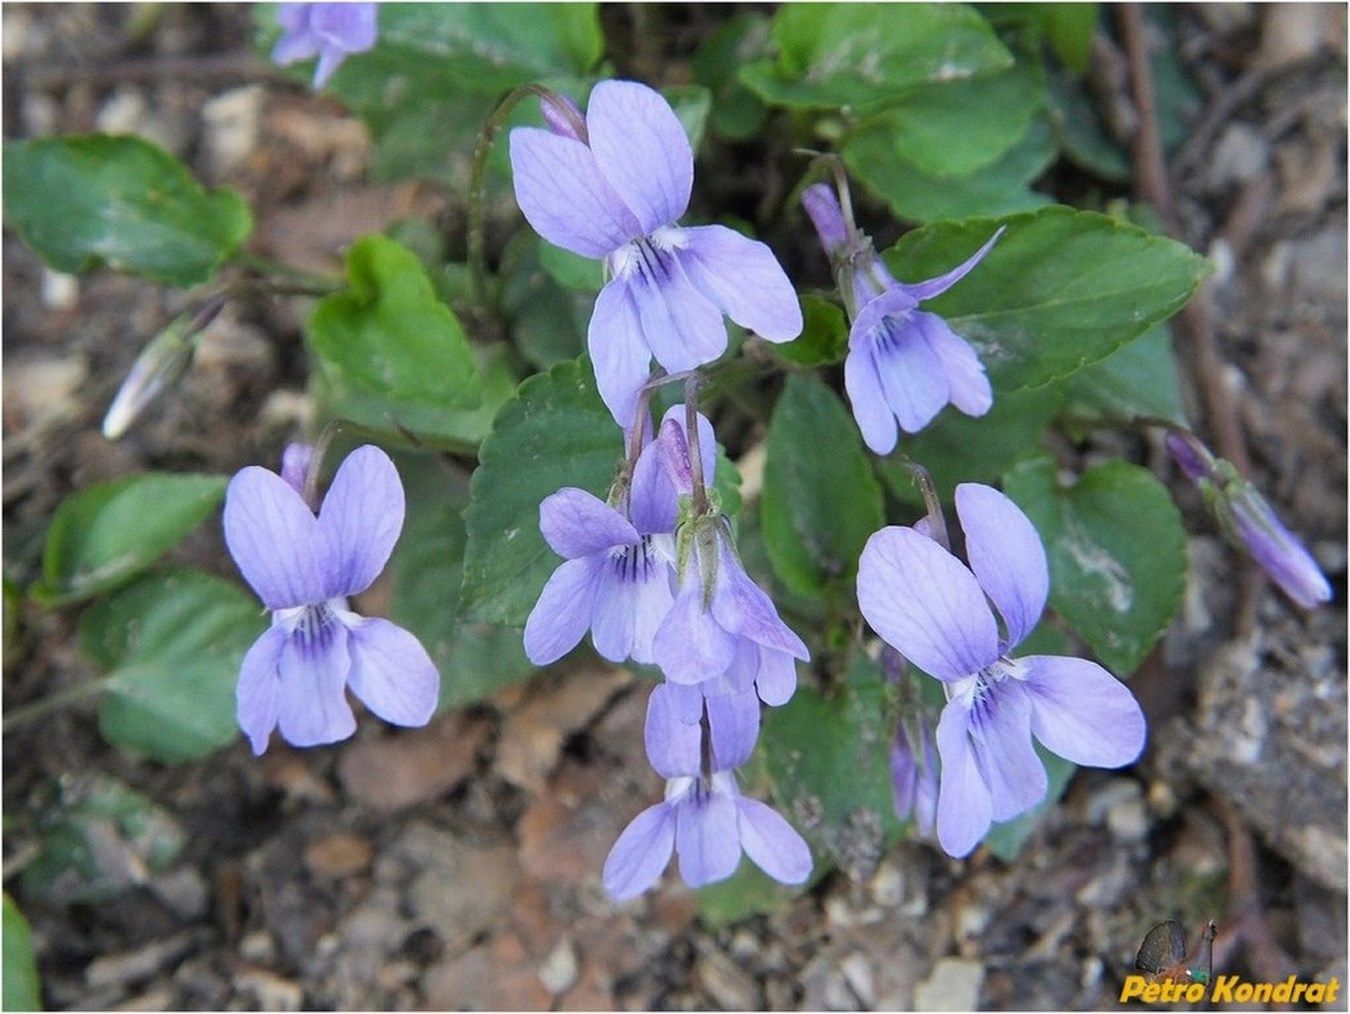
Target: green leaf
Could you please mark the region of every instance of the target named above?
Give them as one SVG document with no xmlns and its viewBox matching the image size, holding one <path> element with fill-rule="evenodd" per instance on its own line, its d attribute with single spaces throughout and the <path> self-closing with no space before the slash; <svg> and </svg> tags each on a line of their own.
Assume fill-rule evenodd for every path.
<svg viewBox="0 0 1350 1014">
<path fill-rule="evenodd" d="M 1021 59 L 1011 68 L 998 74 L 921 86 L 911 91 L 866 128 L 883 131 L 889 136 L 893 156 L 918 173 L 939 178 L 967 176 L 994 163 L 1028 132 L 1034 114 L 1044 105 L 1046 87 L 1043 73 L 1035 60 Z"/>
<path fill-rule="evenodd" d="M 393 589 L 389 610 L 390 619 L 413 632 L 428 650 L 441 672 L 440 710 L 461 706 L 486 697 L 501 687 L 528 677 L 535 669 L 524 655 L 520 630 L 463 619 L 460 609 L 460 589 L 466 538 L 463 510 L 468 501 L 468 479 L 425 457 L 400 456 L 399 467 L 408 500 L 404 534 L 391 559 L 388 571 Z"/>
<path fill-rule="evenodd" d="M 1077 766 L 1045 749 L 1038 743 L 1033 743 L 1034 747 L 1047 771 L 1048 788 L 1044 799 L 1030 810 L 1007 822 L 995 824 L 984 840 L 984 844 L 1000 859 L 1006 862 L 1014 861 L 1046 814 L 1062 797 Z"/>
<path fill-rule="evenodd" d="M 1100 214 L 1055 206 L 1001 220 L 981 219 L 937 223 L 909 232 L 884 257 L 897 278 L 912 281 L 933 277 L 958 265 L 1004 224 L 1008 230 L 983 262 L 964 280 L 923 307 L 944 317 L 956 332 L 974 344 L 998 392 L 1040 386 L 1071 374 L 1101 359 L 1183 307 L 1209 269 L 1209 263 L 1181 244 Z"/>
<path fill-rule="evenodd" d="M 205 190 L 179 161 L 151 143 L 136 137 L 97 134 L 5 142 L 3 155 L 4 203 L 7 221 L 50 267 L 66 273 L 85 273 L 102 265 L 184 288 L 210 279 L 222 262 L 234 253 L 252 231 L 252 217 L 244 201 L 230 189 Z"/>
<path fill-rule="evenodd" d="M 438 299 L 433 286 L 415 254 L 385 236 L 367 235 L 354 243 L 345 260 L 351 289 L 323 298 L 306 327 L 326 382 L 342 397 L 352 395 L 377 398 L 389 404 L 397 421 L 403 412 L 434 417 L 446 409 L 471 409 L 481 404 L 482 386 L 465 332 L 452 310 Z"/>
<path fill-rule="evenodd" d="M 1187 575 L 1186 537 L 1179 514 L 1166 489 L 1146 469 L 1115 459 L 1088 469 L 1073 486 L 1060 487 L 1053 461 L 1041 459 L 1014 467 L 1004 478 L 1005 491 L 1031 518 L 1046 545 L 1051 579 L 1050 604 L 1108 668 L 1122 677 L 1131 674 L 1168 626 L 1180 603 Z"/>
<path fill-rule="evenodd" d="M 1041 453 L 1041 439 L 1047 425 L 1060 411 L 1065 401 L 1062 386 L 1056 384 L 1042 389 L 997 394 L 990 412 L 980 417 L 966 416 L 950 405 L 918 435 L 902 437 L 898 452 L 929 469 L 941 497 L 949 499 L 959 482 L 996 480 L 1014 461 Z M 878 471 L 894 495 L 907 503 L 922 504 L 922 496 L 909 471 L 891 457 L 877 461 Z M 914 518 L 901 518 L 902 523 L 910 524 Z"/>
<path fill-rule="evenodd" d="M 735 873 L 728 879 L 700 888 L 697 893 L 700 918 L 705 925 L 715 930 L 737 923 L 753 916 L 773 912 L 801 893 L 802 888 L 785 885 L 773 880 L 747 858 L 743 858 Z"/>
<path fill-rule="evenodd" d="M 1045 205 L 1049 199 L 1028 189 L 1029 183 L 1039 177 L 1055 158 L 1056 149 L 1048 121 L 1038 117 L 1013 146 L 988 166 L 963 177 L 947 178 L 928 175 L 898 160 L 890 134 L 884 125 L 861 130 L 846 142 L 841 153 L 850 171 L 900 218 L 918 222 L 978 215 L 1008 214 Z"/>
<path fill-rule="evenodd" d="M 870 469 L 857 427 L 837 395 L 820 381 L 801 375 L 790 376 L 773 412 L 767 438 L 761 513 L 766 548 L 776 573 L 788 588 L 801 594 L 820 594 L 829 585 L 850 584 L 855 576 L 858 558 L 869 536 L 884 524 L 881 489 Z"/>
<path fill-rule="evenodd" d="M 1063 65 L 1077 74 L 1085 73 L 1088 68 L 1092 39 L 1095 33 L 1098 16 L 1097 3 L 1071 2 L 1003 3 L 979 4 L 980 11 L 993 23 L 1000 26 L 1008 25 L 1025 26 L 1043 38 Z"/>
<path fill-rule="evenodd" d="M 562 287 L 569 290 L 591 294 L 597 293 L 604 283 L 603 261 L 588 258 L 556 246 L 540 238 L 538 245 L 538 263 Z M 507 283 L 508 290 L 516 277 L 514 273 Z"/>
<path fill-rule="evenodd" d="M 557 365 L 548 373 L 528 378 L 498 413 L 492 431 L 480 449 L 480 465 L 473 475 L 466 519 L 467 538 L 460 606 L 466 618 L 522 626 L 550 574 L 560 562 L 539 533 L 539 502 L 565 485 L 583 488 L 604 499 L 623 456 L 622 432 L 599 398 L 589 363 L 585 358 Z"/>
<path fill-rule="evenodd" d="M 222 476 L 182 474 L 144 473 L 99 483 L 69 496 L 57 510 L 48 534 L 43 557 L 43 578 L 32 590 L 33 596 L 46 605 L 61 605 L 84 599 L 118 585 L 144 569 L 198 526 L 219 505 L 228 481 Z"/>
<path fill-rule="evenodd" d="M 1061 69 L 1051 74 L 1049 88 L 1050 114 L 1059 144 L 1067 158 L 1079 167 L 1109 182 L 1128 183 L 1132 178 L 1132 170 L 1125 151 L 1107 133 L 1097 109 L 1082 83 Z"/>
<path fill-rule="evenodd" d="M 844 683 L 827 699 L 808 687 L 799 688 L 788 704 L 764 711 L 761 747 L 774 794 L 787 818 L 821 854 L 856 878 L 868 876 L 881 856 L 885 838 L 901 827 L 894 815 L 888 753 L 894 724 L 892 690 L 885 683 L 878 664 L 859 654 Z"/>
<path fill-rule="evenodd" d="M 102 901 L 143 885 L 147 872 L 163 871 L 178 856 L 187 839 L 180 825 L 167 810 L 112 776 L 91 772 L 63 776 L 41 785 L 33 795 L 31 805 L 40 841 L 40 851 L 23 872 L 22 881 L 25 891 L 56 905 Z"/>
<path fill-rule="evenodd" d="M 582 270 L 582 262 L 599 270 L 599 262 L 589 261 L 535 238 L 529 231 L 522 231 L 508 246 L 502 271 L 505 277 L 502 299 L 514 345 L 526 359 L 541 369 L 549 369 L 560 362 L 573 360 L 583 352 L 588 325 L 601 279 L 591 275 L 596 287 L 586 290 L 580 288 L 588 273 Z"/>
<path fill-rule="evenodd" d="M 737 72 L 743 65 L 767 55 L 770 29 L 768 19 L 759 13 L 749 12 L 731 17 L 715 29 L 703 42 L 691 61 L 691 66 L 697 81 L 711 91 L 713 98 L 710 121 L 713 130 L 723 137 L 734 140 L 746 140 L 760 130 L 768 116 L 768 109 L 760 99 L 740 83 Z"/>
<path fill-rule="evenodd" d="M 700 84 L 676 86 L 662 89 L 662 93 L 671 106 L 682 125 L 696 154 L 702 145 L 712 105 L 712 96 L 710 91 Z"/>
<path fill-rule="evenodd" d="M 894 101 L 904 90 L 925 84 L 962 79 L 1007 68 L 1013 61 L 986 21 L 971 9 L 959 4 L 921 4 L 802 3 L 781 5 L 774 18 L 772 38 L 778 49 L 777 59 L 754 62 L 741 70 L 741 80 L 767 102 L 801 108 L 866 107 Z"/>
<path fill-rule="evenodd" d="M 1185 426 L 1187 422 L 1183 406 L 1176 360 L 1172 348 L 1170 326 L 1161 323 L 1104 359 L 1078 372 L 1069 381 L 1066 415 L 1076 418 L 1128 419 L 1147 416 L 1164 419 Z"/>
<path fill-rule="evenodd" d="M 29 923 L 6 892 L 3 896 L 3 1000 L 0 1004 L 5 1011 L 41 1011 L 41 988 Z"/>
<path fill-rule="evenodd" d="M 793 341 L 772 346 L 776 353 L 791 362 L 808 367 L 826 365 L 843 361 L 848 351 L 849 324 L 843 310 L 835 303 L 813 296 L 801 296 L 800 301 L 804 322 L 802 334 Z"/>
<path fill-rule="evenodd" d="M 80 647 L 107 672 L 106 691 L 99 704 L 99 729 L 108 742 L 170 765 L 203 757 L 237 739 L 235 688 L 243 656 L 267 627 L 259 604 L 236 585 L 197 570 L 150 575 L 91 607 L 80 619 Z"/>
</svg>

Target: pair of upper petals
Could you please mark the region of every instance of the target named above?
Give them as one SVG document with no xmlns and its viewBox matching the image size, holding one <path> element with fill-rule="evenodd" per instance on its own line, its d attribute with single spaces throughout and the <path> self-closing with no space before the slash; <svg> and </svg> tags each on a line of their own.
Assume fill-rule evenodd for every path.
<svg viewBox="0 0 1350 1014">
<path fill-rule="evenodd" d="M 1039 536 L 1026 515 L 1003 493 L 981 484 L 969 483 L 956 487 L 956 507 L 965 533 L 969 569 L 932 539 L 911 528 L 887 527 L 871 536 L 859 564 L 858 597 L 861 610 L 871 626 L 894 648 L 929 674 L 949 683 L 979 672 L 1022 641 L 1035 626 L 1044 610 L 1049 584 L 1047 561 Z M 1003 619 L 1007 632 L 1002 638 L 986 597 L 994 603 Z"/>
<path fill-rule="evenodd" d="M 404 491 L 392 460 L 380 449 L 368 444 L 353 451 L 340 466 L 317 516 L 294 488 L 273 471 L 249 465 L 234 476 L 227 490 L 223 521 L 227 546 L 247 581 L 270 610 L 286 609 L 357 594 L 367 589 L 381 573 L 401 532 L 405 511 Z"/>
</svg>

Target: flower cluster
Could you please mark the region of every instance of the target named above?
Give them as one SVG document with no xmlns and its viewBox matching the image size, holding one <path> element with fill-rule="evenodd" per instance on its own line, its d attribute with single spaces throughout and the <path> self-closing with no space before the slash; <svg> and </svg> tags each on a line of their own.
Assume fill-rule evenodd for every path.
<svg viewBox="0 0 1350 1014">
<path fill-rule="evenodd" d="M 604 885 L 618 901 L 634 896 L 654 885 L 674 849 L 679 854 L 681 876 L 693 887 L 726 878 L 735 871 L 742 849 L 769 874 L 786 883 L 802 883 L 812 867 L 808 848 L 797 833 L 766 805 L 738 795 L 734 770 L 749 757 L 758 736 L 761 703 L 784 704 L 796 685 L 795 660 L 809 658 L 805 645 L 780 619 L 769 598 L 746 574 L 713 496 L 703 512 L 694 505 L 712 484 L 716 447 L 710 423 L 698 415 L 698 455 L 691 454 L 681 405 L 668 411 L 655 439 L 642 448 L 628 477 L 616 482 L 606 502 L 582 490 L 568 487 L 549 496 L 540 505 L 540 528 L 550 546 L 565 559 L 550 578 L 527 621 L 524 636 L 527 656 L 538 665 L 552 662 L 570 650 L 590 631 L 595 649 L 608 660 L 658 664 L 667 679 L 649 698 L 645 746 L 654 769 L 668 779 L 665 802 L 640 813 L 618 839 L 604 868 Z"/>
<path fill-rule="evenodd" d="M 1127 765 L 1139 756 L 1145 741 L 1145 718 L 1129 690 L 1097 663 L 1073 657 L 1034 655 L 1013 658 L 1010 654 L 1034 628 L 1044 610 L 1049 584 L 1045 551 L 1030 520 L 1007 496 L 988 486 L 970 483 L 956 487 L 956 508 L 965 533 L 968 567 L 919 528 L 887 527 L 871 536 L 861 556 L 857 582 L 859 607 L 870 625 L 895 650 L 943 685 L 947 700 L 936 729 L 936 747 L 942 763 L 935 819 L 940 844 L 952 856 L 966 856 L 986 834 L 992 821 L 1007 821 L 1036 805 L 1046 795 L 1047 774 L 1032 745 L 1033 735 L 1046 749 L 1079 765 L 1112 768 Z M 908 794 L 909 770 L 902 756 L 896 795 Z M 1001 632 L 990 602 L 1003 620 Z M 911 758 L 918 744 L 905 744 Z"/>
<path fill-rule="evenodd" d="M 1002 233 L 1002 228 L 965 262 L 941 276 L 909 285 L 896 280 L 877 256 L 869 239 L 858 232 L 844 214 L 834 190 L 822 182 L 804 190 L 802 201 L 829 256 L 851 323 L 848 354 L 845 363 L 845 385 L 858 425 L 870 450 L 887 455 L 897 444 L 898 428 L 908 433 L 920 432 L 948 402 L 969 416 L 983 416 L 992 406 L 992 389 L 974 349 L 938 315 L 917 309 L 922 301 L 936 297 L 966 276 L 988 253 Z"/>
<path fill-rule="evenodd" d="M 1251 483 L 1242 478 L 1229 461 L 1215 458 L 1193 435 L 1173 431 L 1165 438 L 1170 453 L 1188 479 L 1200 489 L 1211 512 L 1230 541 L 1246 550 L 1277 586 L 1303 609 L 1313 609 L 1330 600 L 1332 594 L 1329 582 L 1309 552 L 1283 524 L 1268 503 Z"/>
<path fill-rule="evenodd" d="M 355 731 L 355 720 L 345 693 L 347 688 L 380 718 L 400 726 L 424 726 L 436 708 L 440 683 L 436 666 L 415 636 L 388 620 L 362 617 L 350 610 L 347 598 L 365 591 L 381 573 L 400 534 L 404 515 L 404 494 L 395 466 L 384 452 L 370 444 L 356 449 L 343 461 L 317 514 L 304 499 L 314 449 L 304 444 L 286 448 L 281 475 L 256 466 L 245 467 L 230 480 L 224 510 L 224 537 L 238 568 L 271 613 L 271 625 L 244 657 L 237 690 L 238 719 L 256 754 L 264 753 L 274 727 L 294 746 L 313 746 L 345 739 Z"/>
</svg>

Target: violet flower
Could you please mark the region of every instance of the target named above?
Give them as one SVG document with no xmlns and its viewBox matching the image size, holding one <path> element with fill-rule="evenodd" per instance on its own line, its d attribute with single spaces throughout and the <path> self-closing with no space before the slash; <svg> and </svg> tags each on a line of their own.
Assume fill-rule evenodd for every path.
<svg viewBox="0 0 1350 1014">
<path fill-rule="evenodd" d="M 380 574 L 398 538 L 404 519 L 404 493 L 394 464 L 381 449 L 368 445 L 357 448 L 342 463 L 316 517 L 295 483 L 306 454 L 288 448 L 286 470 L 291 482 L 264 468 L 249 465 L 235 475 L 228 486 L 224 510 L 224 533 L 229 550 L 243 575 L 273 615 L 270 628 L 254 643 L 243 660 L 237 692 L 237 717 L 256 754 L 264 752 L 274 727 L 295 747 L 336 742 L 351 735 L 356 723 L 344 692 L 347 687 L 377 716 L 398 726 L 423 726 L 435 711 L 440 683 L 438 670 L 414 635 L 385 619 L 361 617 L 349 610 L 347 597 L 365 591 Z"/>
<path fill-rule="evenodd" d="M 696 720 L 701 696 L 744 693 L 752 685 L 766 704 L 781 705 L 791 697 L 796 685 L 795 660 L 809 661 L 809 652 L 800 638 L 781 620 L 769 596 L 750 579 L 735 550 L 728 521 L 714 506 L 712 515 L 689 517 L 688 500 L 677 536 L 677 566 L 679 589 L 672 607 L 657 630 L 653 643 L 653 658 L 673 686 L 677 709 L 686 722 Z M 678 492 L 687 494 L 688 452 L 683 445 L 683 431 L 665 424 L 657 441 Z"/>
<path fill-rule="evenodd" d="M 565 559 L 546 583 L 523 629 L 526 655 L 536 665 L 548 665 L 570 652 L 590 629 L 596 651 L 612 663 L 631 658 L 642 665 L 653 662 L 652 638 L 672 606 L 674 574 L 673 532 L 676 524 L 676 497 L 653 440 L 640 453 L 629 488 L 612 490 L 609 504 L 583 489 L 567 487 L 545 498 L 540 505 L 540 529 L 552 549 Z M 698 417 L 707 480 L 711 481 L 716 446 L 710 422 Z M 681 406 L 667 414 L 675 426 L 674 414 Z"/>
<path fill-rule="evenodd" d="M 1245 549 L 1276 585 L 1303 609 L 1314 609 L 1331 599 L 1331 586 L 1315 560 L 1294 534 L 1286 528 L 1264 497 L 1224 459 L 1216 459 L 1194 436 L 1173 431 L 1168 433 L 1166 442 L 1170 452 L 1188 478 L 1200 489 L 1226 536 L 1234 543 Z"/>
<path fill-rule="evenodd" d="M 709 711 L 708 734 L 711 740 L 705 752 L 703 725 L 679 722 L 668 699 L 669 685 L 656 686 L 649 699 L 645 731 L 646 752 L 654 768 L 668 780 L 664 800 L 639 813 L 620 834 L 604 864 L 602 879 L 606 890 L 616 902 L 634 898 L 654 885 L 669 862 L 672 852 L 677 853 L 681 878 L 693 888 L 728 878 L 735 872 L 743 852 L 768 875 L 785 884 L 802 884 L 810 874 L 812 862 L 808 845 L 786 820 L 766 804 L 740 795 L 732 768 L 748 759 L 749 750 L 739 738 L 735 749 L 724 748 L 718 736 L 718 716 Z"/>
<path fill-rule="evenodd" d="M 324 85 L 348 55 L 369 50 L 375 45 L 377 34 L 377 3 L 281 3 L 276 14 L 284 32 L 274 46 L 271 56 L 273 62 L 283 66 L 318 56 L 313 85 L 316 90 Z"/>
<path fill-rule="evenodd" d="M 936 314 L 916 309 L 922 301 L 934 298 L 957 283 L 984 258 L 1002 233 L 1002 227 L 964 263 L 940 276 L 914 284 L 898 282 L 875 253 L 868 238 L 848 228 L 834 190 L 824 182 L 807 188 L 801 199 L 832 262 L 852 322 L 845 368 L 845 384 L 856 420 L 870 450 L 887 455 L 897 445 L 898 428 L 908 433 L 920 432 L 948 402 L 967 415 L 983 416 L 992 406 L 992 389 L 973 347 Z"/>
<path fill-rule="evenodd" d="M 933 739 L 926 725 L 920 719 L 908 733 L 904 721 L 898 725 L 889 754 L 894 809 L 898 819 L 904 820 L 913 814 L 916 829 L 921 836 L 930 837 L 935 827 L 938 793 L 938 759 Z"/>
<path fill-rule="evenodd" d="M 517 200 L 526 219 L 545 240 L 586 257 L 603 260 L 610 280 L 599 293 L 588 331 L 588 346 L 601 396 L 621 426 L 632 425 L 640 387 L 647 381 L 652 356 L 670 373 L 689 370 L 719 358 L 728 344 L 723 314 L 772 342 L 790 341 L 802 331 L 802 315 L 792 286 L 770 249 L 724 226 L 678 227 L 675 223 L 687 211 L 693 178 L 693 153 L 684 129 L 665 99 L 646 85 L 630 81 L 603 81 L 591 91 L 582 138 L 559 109 L 547 109 L 554 130 L 521 127 L 510 131 L 510 151 Z"/>
<path fill-rule="evenodd" d="M 943 682 L 948 698 L 935 733 L 942 769 L 936 818 L 942 848 L 956 858 L 970 853 L 994 821 L 1007 821 L 1038 803 L 1047 791 L 1046 772 L 1032 745 L 1032 735 L 1051 751 L 1079 765 L 1112 768 L 1127 765 L 1139 756 L 1145 740 L 1145 719 L 1130 691 L 1097 663 L 1078 658 L 1039 655 L 1011 658 L 1009 653 L 1030 633 L 1043 612 L 1048 590 L 1048 570 L 1042 542 L 1025 514 L 1005 495 L 985 485 L 969 483 L 956 487 L 956 507 L 965 532 L 969 568 L 930 538 L 911 528 L 887 527 L 872 535 L 860 557 L 857 600 L 866 619 L 885 641 L 924 671 Z M 1001 636 L 990 601 L 1003 619 Z"/>
</svg>

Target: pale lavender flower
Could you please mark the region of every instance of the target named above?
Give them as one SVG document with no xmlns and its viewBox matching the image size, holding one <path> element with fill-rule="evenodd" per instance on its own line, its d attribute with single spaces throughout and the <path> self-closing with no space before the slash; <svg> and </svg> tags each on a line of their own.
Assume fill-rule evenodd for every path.
<svg viewBox="0 0 1350 1014">
<path fill-rule="evenodd" d="M 653 357 L 670 373 L 689 370 L 719 358 L 728 344 L 723 314 L 772 342 L 790 341 L 801 332 L 803 318 L 792 286 L 770 249 L 724 226 L 678 227 L 675 223 L 687 211 L 693 176 L 693 152 L 682 126 L 667 101 L 651 88 L 633 81 L 604 81 L 592 89 L 585 118 L 586 137 L 578 138 L 569 120 L 546 106 L 552 130 L 520 127 L 510 133 L 510 151 L 517 200 L 527 220 L 545 240 L 583 256 L 603 260 L 610 279 L 599 294 L 588 330 L 588 346 L 601 396 L 621 426 L 629 427 Z"/>
<path fill-rule="evenodd" d="M 1032 735 L 1050 751 L 1079 765 L 1112 768 L 1132 763 L 1144 747 L 1145 717 L 1127 688 L 1095 662 L 1066 656 L 1009 656 L 1039 621 L 1048 593 L 1048 570 L 1042 542 L 1025 514 L 1007 496 L 985 485 L 969 483 L 956 487 L 956 507 L 965 532 L 969 568 L 931 539 L 911 528 L 887 527 L 871 536 L 861 556 L 857 583 L 859 604 L 865 618 L 883 639 L 918 667 L 944 683 L 948 698 L 935 734 L 942 763 L 936 825 L 941 846 L 954 857 L 969 854 L 994 821 L 1007 821 L 1035 805 L 1047 792 L 1046 772 L 1032 745 Z M 1001 634 L 989 601 L 1003 619 Z"/>
<path fill-rule="evenodd" d="M 719 718 L 709 711 L 708 765 L 704 765 L 704 726 L 678 721 L 669 700 L 669 685 L 656 686 L 649 699 L 645 733 L 646 751 L 655 770 L 668 780 L 664 800 L 638 814 L 619 836 L 605 861 L 602 878 L 606 890 L 616 902 L 634 898 L 655 884 L 675 851 L 682 879 L 693 888 L 725 879 L 735 872 L 743 852 L 768 875 L 785 884 L 802 884 L 810 874 L 812 862 L 808 845 L 783 817 L 764 803 L 740 795 L 733 768 L 746 760 L 754 738 L 747 747 L 742 736 L 732 736 L 735 745 L 728 748 L 718 734 Z"/>
<path fill-rule="evenodd" d="M 568 487 L 546 497 L 540 506 L 540 529 L 552 549 L 565 558 L 544 587 L 525 625 L 524 644 L 527 656 L 535 665 L 548 665 L 573 649 L 589 629 L 597 652 L 613 663 L 631 659 L 644 665 L 653 662 L 653 636 L 673 605 L 674 551 L 672 536 L 676 522 L 676 496 L 655 441 L 648 443 L 636 462 L 630 488 L 612 491 L 610 504 L 584 490 Z M 710 422 L 698 417 L 707 481 L 711 481 L 716 446 Z M 683 425 L 674 416 L 682 407 L 667 413 L 672 425 Z"/>
<path fill-rule="evenodd" d="M 752 581 L 736 553 L 727 518 L 719 514 L 685 520 L 677 536 L 678 595 L 655 635 L 652 656 L 674 688 L 679 713 L 692 722 L 702 696 L 744 693 L 752 685 L 766 704 L 785 704 L 796 688 L 795 660 L 809 661 L 809 652 L 800 638 L 781 620 L 769 596 Z M 687 449 L 683 448 L 683 431 L 666 424 L 657 440 L 677 491 L 688 488 L 682 476 L 689 471 Z"/>
<path fill-rule="evenodd" d="M 889 755 L 894 809 L 898 819 L 903 820 L 913 814 L 916 829 L 921 836 L 928 837 L 932 835 L 936 820 L 938 792 L 938 759 L 932 735 L 921 718 L 908 733 L 903 720 L 897 727 Z"/>
<path fill-rule="evenodd" d="M 1245 549 L 1276 585 L 1303 609 L 1313 609 L 1330 600 L 1332 592 L 1329 582 L 1312 556 L 1295 535 L 1286 528 L 1264 497 L 1226 459 L 1216 459 L 1194 436 L 1173 431 L 1168 433 L 1166 443 L 1173 457 L 1186 475 L 1200 490 L 1223 530 L 1230 540 Z"/>
<path fill-rule="evenodd" d="M 274 63 L 285 65 L 318 56 L 313 85 L 317 89 L 324 85 L 348 55 L 369 50 L 375 45 L 377 34 L 377 3 L 281 3 L 276 14 L 283 33 L 274 46 L 271 56 Z"/>
<path fill-rule="evenodd" d="M 259 466 L 245 467 L 230 480 L 224 508 L 224 537 L 237 566 L 272 615 L 270 628 L 256 641 L 243 660 L 237 692 L 237 717 L 256 754 L 264 752 L 274 727 L 295 747 L 336 742 L 351 735 L 356 723 L 344 692 L 348 688 L 377 716 L 399 726 L 424 726 L 436 708 L 440 675 L 424 648 L 411 633 L 385 619 L 362 617 L 349 610 L 347 598 L 365 591 L 380 574 L 400 534 L 404 517 L 404 493 L 394 464 L 382 450 L 367 444 L 353 451 L 341 465 L 316 517 L 294 484 L 302 453 L 287 453 L 287 479 Z"/>
<path fill-rule="evenodd" d="M 823 183 L 808 188 L 801 198 L 833 263 L 852 322 L 845 368 L 845 385 L 855 417 L 869 449 L 887 455 L 897 444 L 898 428 L 909 434 L 921 431 L 948 402 L 967 415 L 983 416 L 992 406 L 992 390 L 975 350 L 938 315 L 917 309 L 921 302 L 936 297 L 957 283 L 985 257 L 1004 230 L 1000 229 L 964 263 L 941 276 L 913 284 L 896 281 L 861 233 L 850 236 L 834 189 Z"/>
</svg>

